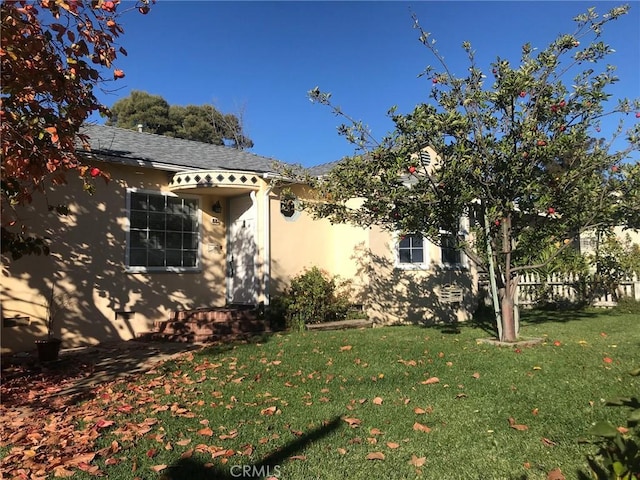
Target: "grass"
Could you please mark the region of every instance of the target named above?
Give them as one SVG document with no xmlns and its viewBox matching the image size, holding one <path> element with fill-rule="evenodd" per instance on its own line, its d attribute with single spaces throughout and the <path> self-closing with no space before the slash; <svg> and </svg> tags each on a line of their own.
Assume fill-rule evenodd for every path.
<svg viewBox="0 0 640 480">
<path fill-rule="evenodd" d="M 464 325 L 458 333 L 444 333 L 437 328 L 403 326 L 350 331 L 331 331 L 271 336 L 261 342 L 210 348 L 167 363 L 151 374 L 103 386 L 91 400 L 66 413 L 77 430 L 96 432 L 93 449 L 100 452 L 90 461 L 111 479 L 158 478 L 152 467 L 166 465 L 162 472 L 167 479 L 259 478 L 310 479 L 430 478 L 453 479 L 544 479 L 551 470 L 559 467 L 567 478 L 578 478 L 586 469 L 585 455 L 594 449 L 578 442 L 592 423 L 604 419 L 622 426 L 625 412 L 604 405 L 605 399 L 638 394 L 640 381 L 626 373 L 639 363 L 640 331 L 637 316 L 589 312 L 530 312 L 523 320 L 523 335 L 546 339 L 540 346 L 518 349 L 477 344 L 476 338 L 489 336 L 480 328 Z M 93 478 L 80 469 L 73 478 Z M 99 427 L 99 420 L 114 421 Z M 424 383 L 435 376 L 438 383 Z"/>
</svg>

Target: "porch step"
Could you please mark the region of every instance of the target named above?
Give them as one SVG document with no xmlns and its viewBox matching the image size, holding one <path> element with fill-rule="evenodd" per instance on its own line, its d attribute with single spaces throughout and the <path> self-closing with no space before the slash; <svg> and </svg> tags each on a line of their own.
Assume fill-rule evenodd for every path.
<svg viewBox="0 0 640 480">
<path fill-rule="evenodd" d="M 270 332 L 270 328 L 264 320 L 258 318 L 258 314 L 254 309 L 242 308 L 203 308 L 194 310 L 171 312 L 168 320 L 154 322 L 153 330 L 149 332 L 142 332 L 137 335 L 137 339 L 143 341 L 196 342 L 212 342 L 239 339 L 245 338 Z"/>
</svg>

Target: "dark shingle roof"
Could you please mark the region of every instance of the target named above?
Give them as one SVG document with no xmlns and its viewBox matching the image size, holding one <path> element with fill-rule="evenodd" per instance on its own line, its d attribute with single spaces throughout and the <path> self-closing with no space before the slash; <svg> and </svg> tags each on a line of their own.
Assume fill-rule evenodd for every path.
<svg viewBox="0 0 640 480">
<path fill-rule="evenodd" d="M 229 169 L 259 172 L 273 172 L 277 160 L 228 147 L 215 145 L 141 132 L 109 126 L 99 125 L 86 125 L 82 131 L 90 137 L 91 153 L 104 158 L 107 161 L 116 161 L 127 164 L 144 165 L 159 168 L 163 165 L 172 170 L 209 169 Z"/>
</svg>

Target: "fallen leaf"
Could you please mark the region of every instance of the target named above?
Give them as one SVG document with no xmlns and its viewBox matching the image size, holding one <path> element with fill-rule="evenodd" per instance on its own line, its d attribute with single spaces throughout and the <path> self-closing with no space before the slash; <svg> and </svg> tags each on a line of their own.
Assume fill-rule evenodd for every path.
<svg viewBox="0 0 640 480">
<path fill-rule="evenodd" d="M 276 406 L 272 406 L 261 410 L 260 413 L 262 415 L 272 415 L 276 413 L 277 413 L 278 410 Z"/>
<path fill-rule="evenodd" d="M 342 454 L 340 455 L 345 455 L 347 452 L 347 450 L 343 448 L 337 448 L 338 453 Z"/>
<path fill-rule="evenodd" d="M 184 439 L 176 442 L 176 444 L 180 446 L 184 446 L 188 445 L 191 441 L 191 439 Z"/>
<path fill-rule="evenodd" d="M 614 361 L 609 357 L 604 357 L 603 360 L 606 363 L 611 363 Z"/>
<path fill-rule="evenodd" d="M 367 453 L 366 459 L 369 460 L 383 460 L 385 459 L 385 455 L 381 452 L 372 452 L 368 454 Z"/>
<path fill-rule="evenodd" d="M 530 469 L 531 467 L 531 466 L 530 462 L 525 462 L 523 465 L 524 468 L 526 469 Z"/>
<path fill-rule="evenodd" d="M 370 434 L 373 435 L 382 435 L 383 433 L 382 431 L 377 428 L 371 428 L 370 430 Z"/>
<path fill-rule="evenodd" d="M 542 370 L 542 367 L 538 366 L 534 366 L 533 369 L 534 370 Z"/>
<path fill-rule="evenodd" d="M 408 463 L 416 467 L 421 467 L 425 465 L 426 461 L 426 457 L 417 457 L 416 455 L 412 455 L 411 459 Z"/>
<path fill-rule="evenodd" d="M 380 397 L 375 397 L 372 402 L 376 405 L 382 405 L 383 401 L 384 400 Z"/>
<path fill-rule="evenodd" d="M 549 472 L 547 476 L 547 480 L 565 480 L 565 476 L 561 472 L 560 468 L 555 468 Z"/>
<path fill-rule="evenodd" d="M 629 431 L 629 429 L 623 426 L 618 426 L 620 427 L 617 427 L 618 432 L 622 434 L 623 435 L 627 434 Z"/>
<path fill-rule="evenodd" d="M 528 430 L 528 426 L 521 424 L 517 424 L 514 418 L 513 417 L 509 417 L 509 419 L 508 419 L 510 427 L 514 429 L 519 431 L 523 431 Z"/>
<path fill-rule="evenodd" d="M 150 467 L 155 473 L 160 472 L 167 468 L 167 465 L 165 464 L 161 464 L 157 465 Z"/>
<path fill-rule="evenodd" d="M 354 428 L 360 425 L 362 422 L 360 419 L 351 417 L 346 417 L 342 419 L 351 427 Z"/>
<path fill-rule="evenodd" d="M 116 423 L 115 422 L 111 420 L 107 420 L 101 419 L 97 422 L 96 423 L 96 427 L 97 429 L 101 429 L 109 427 L 114 425 Z"/>
<path fill-rule="evenodd" d="M 207 436 L 211 436 L 215 433 L 213 431 L 210 427 L 206 427 L 197 431 L 198 434 L 200 435 Z"/>
<path fill-rule="evenodd" d="M 418 422 L 415 422 L 413 425 L 413 430 L 419 431 L 423 432 L 428 433 L 431 431 L 431 428 L 425 425 Z"/>
<path fill-rule="evenodd" d="M 539 410 L 537 407 L 533 409 L 532 412 L 533 415 L 538 415 L 539 411 Z"/>
<path fill-rule="evenodd" d="M 341 347 L 340 346 L 340 350 L 341 352 L 345 351 L 349 351 L 353 348 L 352 347 L 351 345 L 346 345 Z"/>
<path fill-rule="evenodd" d="M 425 384 L 426 385 L 431 384 L 435 384 L 440 382 L 440 381 L 438 377 L 431 377 L 426 380 L 422 381 L 421 384 Z"/>
<path fill-rule="evenodd" d="M 64 461 L 65 466 L 77 466 L 81 464 L 82 463 L 90 463 L 95 457 L 95 453 L 93 452 L 89 452 L 91 453 L 87 453 L 76 456 L 69 460 L 65 462 Z"/>
<path fill-rule="evenodd" d="M 65 478 L 73 476 L 75 473 L 74 471 L 66 469 L 62 466 L 58 466 L 54 468 L 54 477 Z"/>
<path fill-rule="evenodd" d="M 480 378 L 480 374 L 477 372 L 476 372 L 472 374 L 472 377 L 476 379 Z"/>
<path fill-rule="evenodd" d="M 303 455 L 295 455 L 297 456 L 292 456 L 288 458 L 291 460 L 301 460 L 303 461 L 307 459 L 307 457 Z"/>
<path fill-rule="evenodd" d="M 386 444 L 388 448 L 393 449 L 399 448 L 400 446 L 400 444 L 393 442 L 387 442 Z"/>
<path fill-rule="evenodd" d="M 556 446 L 557 444 L 557 443 L 545 437 L 543 437 L 541 441 L 546 446 Z"/>
<path fill-rule="evenodd" d="M 425 414 L 426 412 L 426 410 L 422 408 L 418 407 L 415 407 L 414 409 L 414 413 L 419 415 L 421 414 Z"/>
</svg>

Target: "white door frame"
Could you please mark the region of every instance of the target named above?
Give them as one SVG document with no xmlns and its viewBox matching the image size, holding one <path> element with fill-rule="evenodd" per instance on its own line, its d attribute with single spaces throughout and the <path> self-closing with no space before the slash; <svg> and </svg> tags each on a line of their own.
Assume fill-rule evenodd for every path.
<svg viewBox="0 0 640 480">
<path fill-rule="evenodd" d="M 229 198 L 228 204 L 227 227 L 226 282 L 226 297 L 227 303 L 257 305 L 260 287 L 257 268 L 258 252 L 258 245 L 257 224 L 258 214 L 257 201 L 255 191 L 249 194 Z M 248 220 L 249 226 L 243 231 L 248 237 L 244 239 L 254 248 L 253 259 L 246 259 L 241 263 L 250 265 L 251 270 L 249 280 L 250 285 L 241 281 L 236 275 L 236 268 L 241 270 L 245 266 L 238 264 L 240 255 L 248 255 L 247 249 L 236 250 L 239 242 L 232 240 L 232 235 L 240 226 L 240 222 L 246 223 Z M 233 205 L 235 201 L 242 206 L 248 199 L 251 203 L 249 207 L 239 213 Z M 238 294 L 238 287 L 246 289 Z"/>
</svg>

